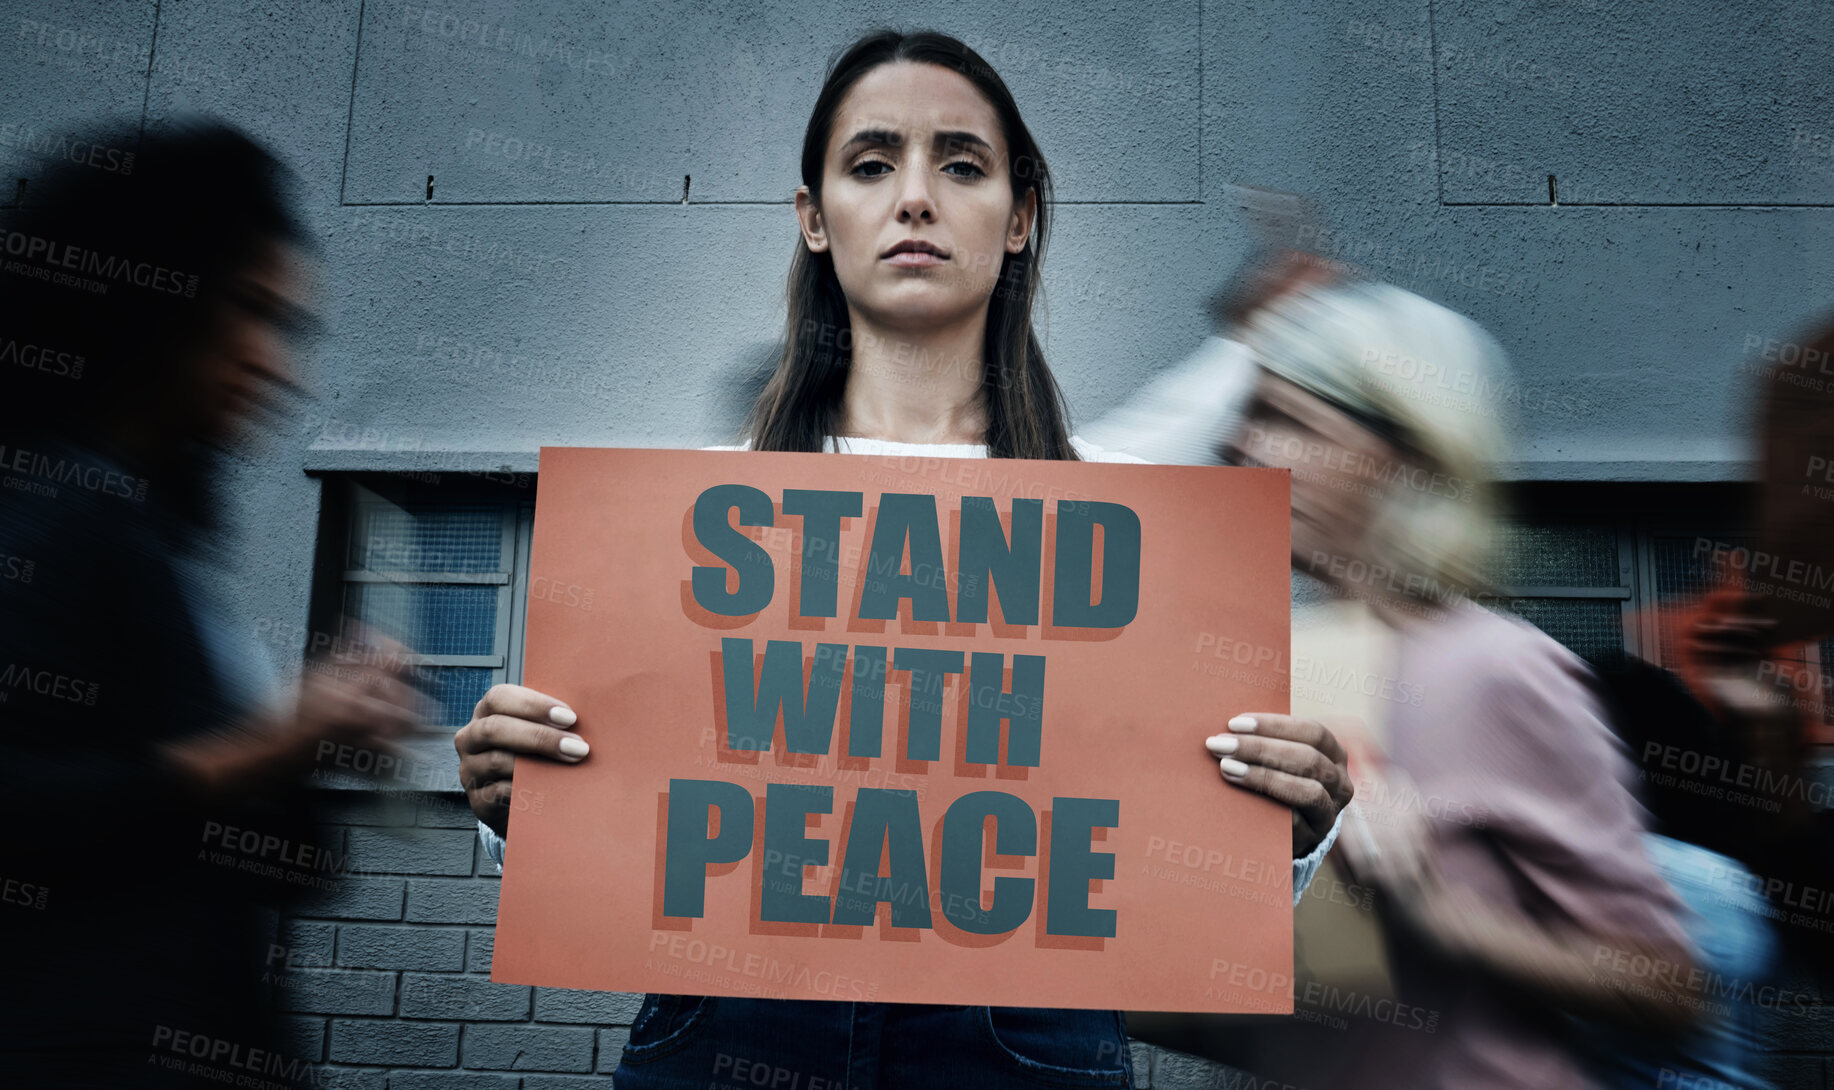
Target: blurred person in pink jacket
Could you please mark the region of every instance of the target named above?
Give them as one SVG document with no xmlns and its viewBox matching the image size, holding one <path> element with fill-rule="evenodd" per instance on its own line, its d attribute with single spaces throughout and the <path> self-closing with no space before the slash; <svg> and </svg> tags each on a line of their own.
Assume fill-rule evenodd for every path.
<svg viewBox="0 0 1834 1090">
<path fill-rule="evenodd" d="M 1334 601 L 1312 612 L 1356 638 L 1318 644 L 1340 659 L 1299 661 L 1309 617 L 1295 617 L 1294 696 L 1336 666 L 1395 683 L 1392 695 L 1362 702 L 1368 734 L 1351 752 L 1360 797 L 1347 822 L 1341 852 L 1357 881 L 1374 887 L 1395 995 L 1430 1020 L 1361 1018 L 1336 1048 L 1310 1050 L 1316 1080 L 1416 1087 L 1579 1087 L 1602 1084 L 1596 1055 L 1620 1039 L 1660 1041 L 1693 1031 L 1700 1016 L 1686 985 L 1698 963 L 1683 907 L 1644 840 L 1647 817 L 1634 794 L 1632 765 L 1607 721 L 1585 662 L 1531 625 L 1482 607 L 1497 506 L 1489 476 L 1506 443 L 1496 395 L 1509 383 L 1503 352 L 1492 337 L 1469 319 L 1388 284 L 1299 287 L 1248 318 L 1241 339 L 1257 370 L 1235 460 L 1292 471 L 1294 569 L 1324 585 Z"/>
</svg>

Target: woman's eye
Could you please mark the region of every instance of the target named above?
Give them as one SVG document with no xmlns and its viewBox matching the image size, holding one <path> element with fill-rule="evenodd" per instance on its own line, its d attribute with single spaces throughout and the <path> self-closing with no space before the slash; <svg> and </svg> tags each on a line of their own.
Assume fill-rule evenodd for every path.
<svg viewBox="0 0 1834 1090">
<path fill-rule="evenodd" d="M 965 177 L 983 176 L 984 172 L 978 164 L 968 160 L 961 160 L 949 164 L 943 169 L 948 170 L 955 167 L 966 167 L 970 173 L 958 175 Z"/>
<path fill-rule="evenodd" d="M 849 172 L 855 175 L 865 177 L 875 177 L 881 175 L 882 171 L 873 171 L 869 173 L 863 173 L 867 167 L 882 167 L 889 171 L 891 165 L 880 160 L 867 160 L 858 164 Z"/>
</svg>

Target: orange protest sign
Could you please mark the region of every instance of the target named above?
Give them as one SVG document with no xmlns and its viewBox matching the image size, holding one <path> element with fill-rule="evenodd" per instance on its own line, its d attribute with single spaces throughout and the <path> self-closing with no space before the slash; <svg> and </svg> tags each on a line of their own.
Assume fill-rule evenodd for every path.
<svg viewBox="0 0 1834 1090">
<path fill-rule="evenodd" d="M 543 802 L 512 810 L 491 979 L 572 988 L 807 999 L 1206 1011 L 1291 1011 L 1292 915 L 1289 811 L 1224 782 L 1202 743 L 1234 714 L 1287 710 L 1289 478 L 1271 470 L 828 454 L 543 448 L 532 557 L 531 584 L 580 592 L 530 596 L 524 683 L 569 703 L 592 753 L 579 765 L 518 761 L 514 788 Z"/>
</svg>

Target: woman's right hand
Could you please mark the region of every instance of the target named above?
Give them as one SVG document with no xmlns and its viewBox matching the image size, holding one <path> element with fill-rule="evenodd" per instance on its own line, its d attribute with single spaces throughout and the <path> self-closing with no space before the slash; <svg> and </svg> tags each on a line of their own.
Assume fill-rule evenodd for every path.
<svg viewBox="0 0 1834 1090">
<path fill-rule="evenodd" d="M 587 755 L 588 744 L 569 730 L 578 722 L 575 713 L 559 700 L 526 687 L 500 683 L 490 688 L 476 706 L 472 720 L 455 735 L 454 744 L 460 758 L 459 778 L 474 814 L 497 834 L 506 837 L 515 760 L 518 755 L 533 755 L 575 765 Z"/>
</svg>

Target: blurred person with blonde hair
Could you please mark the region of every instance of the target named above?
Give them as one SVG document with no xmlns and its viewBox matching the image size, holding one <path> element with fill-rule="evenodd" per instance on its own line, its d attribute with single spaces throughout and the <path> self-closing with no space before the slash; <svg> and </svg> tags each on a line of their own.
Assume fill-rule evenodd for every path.
<svg viewBox="0 0 1834 1090">
<path fill-rule="evenodd" d="M 1489 477 L 1506 449 L 1507 429 L 1499 406 L 1511 382 L 1502 348 L 1480 326 L 1445 308 L 1388 284 L 1360 282 L 1295 290 L 1248 318 L 1241 336 L 1258 370 L 1234 460 L 1292 471 L 1294 569 L 1321 583 L 1334 601 L 1295 612 L 1294 708 L 1329 675 L 1394 681 L 1355 706 L 1366 729 L 1349 746 L 1360 800 L 1346 823 L 1342 849 L 1355 880 L 1375 888 L 1388 970 L 1397 996 L 1431 1021 L 1358 1019 L 1354 1048 L 1310 1049 L 1308 1062 L 1340 1065 L 1313 1077 L 1366 1081 L 1373 1071 L 1396 1086 L 1574 1088 L 1598 1084 L 1597 1052 L 1621 1030 L 1639 1042 L 1690 1031 L 1698 1015 L 1683 985 L 1697 965 L 1681 902 L 1644 843 L 1646 815 L 1633 793 L 1631 764 L 1608 723 L 1586 663 L 1539 630 L 1476 603 L 1487 592 L 1499 502 Z M 1217 737 L 1211 751 L 1225 760 L 1251 741 Z"/>
</svg>

